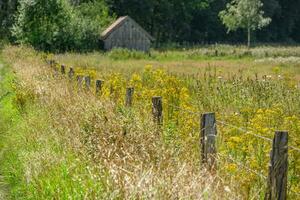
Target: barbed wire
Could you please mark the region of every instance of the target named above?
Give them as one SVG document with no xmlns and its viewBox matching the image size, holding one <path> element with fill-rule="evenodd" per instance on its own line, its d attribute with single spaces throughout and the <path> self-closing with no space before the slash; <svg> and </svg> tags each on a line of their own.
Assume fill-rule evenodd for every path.
<svg viewBox="0 0 300 200">
<path fill-rule="evenodd" d="M 300 148 L 298 148 L 293 146 L 289 146 L 287 147 L 293 150 L 298 151 L 300 154 Z"/>
<path fill-rule="evenodd" d="M 224 122 L 225 121 L 216 120 L 217 122 L 222 124 L 236 129 L 241 131 L 241 133 L 246 134 L 252 135 L 252 136 L 260 138 L 265 140 L 269 142 L 273 142 L 274 141 L 270 138 L 251 132 L 245 128 L 240 127 Z M 288 144 L 288 148 L 289 148 L 296 151 L 300 153 L 300 148 L 293 146 L 289 146 Z"/>
<path fill-rule="evenodd" d="M 201 115 L 201 113 L 200 112 L 196 112 L 184 109 L 178 106 L 172 104 L 168 104 L 168 106 L 175 108 L 183 112 L 189 113 L 195 115 Z"/>
<path fill-rule="evenodd" d="M 223 154 L 219 153 L 217 153 L 217 155 L 224 158 L 224 159 L 228 159 L 232 161 L 234 163 L 243 168 L 249 172 L 256 174 L 256 175 L 261 177 L 265 179 L 267 179 L 267 176 L 263 175 L 262 173 L 258 172 L 257 171 L 245 166 L 245 165 L 240 162 L 239 162 L 231 157 L 232 156 L 227 156 Z"/>
<path fill-rule="evenodd" d="M 274 141 L 270 138 L 263 136 L 262 136 L 258 134 L 253 133 L 248 130 L 244 128 L 233 125 L 230 124 L 223 121 L 217 120 L 215 120 L 219 123 L 225 125 L 229 127 L 234 128 L 240 131 L 245 134 L 251 135 L 257 137 L 261 139 L 263 139 L 269 142 L 270 142 Z"/>
<path fill-rule="evenodd" d="M 220 120 L 216 120 L 216 122 L 217 122 L 224 125 L 228 126 L 232 128 L 234 128 L 240 131 L 245 134 L 251 135 L 258 138 L 262 139 L 269 142 L 273 142 L 274 141 L 270 138 L 251 132 L 245 128 L 236 126 Z M 184 109 L 178 106 L 172 104 L 168 104 L 168 106 L 170 106 L 184 112 L 189 113 L 195 115 L 202 115 L 202 113 L 198 112 L 196 112 Z M 298 151 L 300 154 L 300 148 L 299 148 L 292 146 L 287 146 L 291 149 Z"/>
<path fill-rule="evenodd" d="M 224 125 L 228 126 L 232 128 L 234 128 L 240 131 L 242 132 L 240 133 L 251 135 L 255 137 L 259 138 L 272 143 L 273 141 L 273 139 L 267 137 L 251 132 L 245 128 L 236 126 L 220 120 L 216 120 L 216 122 L 217 122 Z M 196 112 L 184 109 L 178 106 L 171 104 L 167 104 L 170 106 L 177 109 L 181 110 L 181 111 L 195 115 L 202 115 L 202 113 L 198 112 Z M 287 147 L 293 150 L 298 151 L 300 154 L 300 148 L 292 146 L 289 146 Z"/>
<path fill-rule="evenodd" d="M 216 120 L 216 122 L 232 128 L 234 128 L 240 131 L 241 131 L 241 133 L 254 136 L 255 137 L 262 139 L 269 142 L 273 142 L 274 141 L 270 138 L 254 133 L 250 131 L 243 127 L 239 127 L 228 123 L 220 120 Z M 187 110 L 188 109 L 184 109 L 179 106 L 174 105 L 169 103 L 168 106 L 172 107 L 181 111 L 184 112 L 195 115 L 201 116 L 202 114 L 203 113 Z M 300 148 L 293 146 L 288 146 L 288 148 L 289 148 L 296 151 L 300 153 Z M 140 95 L 142 96 L 143 94 L 139 91 L 134 91 L 134 94 Z M 5 93 L 4 97 L 9 94 L 10 93 L 6 94 Z M 49 62 L 48 64 L 50 64 Z"/>
</svg>

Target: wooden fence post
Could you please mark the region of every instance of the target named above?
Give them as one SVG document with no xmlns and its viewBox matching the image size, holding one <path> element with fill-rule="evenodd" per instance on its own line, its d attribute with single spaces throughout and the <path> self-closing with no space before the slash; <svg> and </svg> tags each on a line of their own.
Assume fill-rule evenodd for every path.
<svg viewBox="0 0 300 200">
<path fill-rule="evenodd" d="M 86 76 L 84 77 L 85 85 L 85 89 L 88 90 L 90 89 L 91 81 L 91 80 L 90 76 Z"/>
<path fill-rule="evenodd" d="M 77 78 L 77 83 L 78 87 L 82 87 L 83 76 L 79 75 L 77 75 L 76 80 Z"/>
<path fill-rule="evenodd" d="M 270 160 L 268 180 L 267 190 L 265 198 L 265 200 L 285 200 L 287 197 L 287 184 L 288 162 L 288 132 L 286 131 L 276 131 L 275 134 L 273 141 L 272 148 L 270 155 Z"/>
<path fill-rule="evenodd" d="M 75 74 L 75 72 L 73 68 L 71 66 L 68 73 L 68 75 L 69 79 L 73 79 L 73 78 Z"/>
<path fill-rule="evenodd" d="M 201 127 L 200 131 L 201 131 L 200 135 L 201 155 L 201 160 L 202 164 L 207 164 L 208 168 L 211 169 L 215 167 L 216 161 L 215 157 L 216 151 L 216 141 L 217 131 L 215 113 L 206 113 L 201 116 Z"/>
<path fill-rule="evenodd" d="M 65 75 L 66 71 L 66 69 L 65 65 L 62 64 L 61 67 L 61 74 Z"/>
<path fill-rule="evenodd" d="M 127 88 L 126 91 L 125 105 L 128 107 L 131 107 L 132 105 L 134 90 L 134 88 L 130 87 L 132 88 Z"/>
<path fill-rule="evenodd" d="M 55 68 L 56 63 L 57 64 L 55 60 L 53 59 L 49 61 L 50 66 L 51 68 Z"/>
<path fill-rule="evenodd" d="M 102 89 L 104 81 L 100 80 L 96 80 L 96 93 L 97 95 L 102 93 Z"/>
<path fill-rule="evenodd" d="M 153 118 L 154 122 L 158 124 L 158 125 L 162 125 L 163 121 L 163 117 L 162 113 L 163 109 L 162 104 L 162 97 L 158 96 L 152 98 L 152 110 Z"/>
</svg>

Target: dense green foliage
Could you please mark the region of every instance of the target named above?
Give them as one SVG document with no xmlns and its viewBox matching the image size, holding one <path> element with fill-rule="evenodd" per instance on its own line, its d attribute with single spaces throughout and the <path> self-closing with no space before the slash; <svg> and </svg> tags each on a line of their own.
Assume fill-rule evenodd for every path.
<svg viewBox="0 0 300 200">
<path fill-rule="evenodd" d="M 213 43 L 217 42 L 226 43 L 241 43 L 247 40 L 247 30 L 239 29 L 235 32 L 228 33 L 219 16 L 219 14 L 231 0 L 121 0 L 52 0 L 48 1 L 38 0 L 4 0 L 0 2 L 0 37 L 9 39 L 14 42 L 24 42 L 32 44 L 36 47 L 48 50 L 88 50 L 99 48 L 99 34 L 116 16 L 129 15 L 133 18 L 155 37 L 157 44 L 174 43 Z M 300 0 L 262 0 L 264 16 L 272 19 L 270 25 L 254 33 L 252 39 L 257 42 L 286 43 L 291 43 L 300 42 L 300 38 L 299 34 L 300 28 Z"/>
<path fill-rule="evenodd" d="M 227 3 L 232 2 L 229 0 L 185 0 L 181 1 L 175 0 L 165 0 L 161 1 L 155 0 L 129 0 L 125 1 L 113 0 L 106 0 L 112 11 L 119 15 L 130 15 L 135 19 L 153 35 L 160 42 L 164 41 L 205 43 L 222 42 L 242 42 L 246 41 L 246 30 L 239 30 L 235 33 L 226 34 L 226 30 L 218 16 L 220 11 L 225 9 Z M 289 41 L 300 42 L 299 32 L 300 16 L 300 0 L 263 0 L 263 10 L 266 16 L 272 18 L 272 22 L 269 26 L 254 34 L 256 41 L 261 42 L 287 42 Z"/>
<path fill-rule="evenodd" d="M 72 6 L 67 0 L 36 0 L 32 1 L 26 0 L 20 0 L 14 24 L 10 28 L 12 36 L 14 37 L 16 42 L 21 43 L 30 44 L 38 49 L 49 51 L 58 51 L 79 50 L 83 51 L 95 49 L 99 49 L 100 47 L 99 35 L 103 27 L 107 26 L 113 19 L 108 15 L 108 10 L 103 1 L 88 2 Z"/>
<path fill-rule="evenodd" d="M 0 38 L 4 38 L 7 39 L 10 35 L 10 29 L 14 22 L 14 15 L 17 9 L 18 1 L 19 0 L 1 0 L 0 3 Z"/>
<path fill-rule="evenodd" d="M 68 48 L 72 42 L 72 37 L 71 37 L 73 26 L 69 23 L 72 19 L 72 14 L 69 9 L 67 4 L 63 1 L 59 0 L 42 0 L 32 1 L 22 0 L 18 11 L 18 15 L 15 26 L 13 28 L 13 35 L 21 42 L 28 43 L 40 49 L 53 50 L 61 48 Z"/>
</svg>

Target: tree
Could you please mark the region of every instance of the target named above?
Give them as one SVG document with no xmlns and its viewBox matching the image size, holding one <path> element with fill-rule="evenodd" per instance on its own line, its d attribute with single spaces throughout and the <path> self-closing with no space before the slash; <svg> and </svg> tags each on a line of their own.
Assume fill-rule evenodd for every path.
<svg viewBox="0 0 300 200">
<path fill-rule="evenodd" d="M 42 50 L 56 52 L 62 52 L 71 50 L 80 51 L 87 51 L 100 48 L 99 38 L 101 31 L 101 29 L 112 21 L 108 14 L 108 9 L 104 1 L 102 0 L 81 3 L 71 7 L 69 0 L 20 0 L 20 6 L 19 6 L 15 23 L 12 29 L 13 36 L 16 38 L 18 43 L 30 44 L 37 49 Z"/>
<path fill-rule="evenodd" d="M 69 5 L 67 1 L 63 0 L 21 0 L 18 10 L 17 18 L 12 30 L 13 34 L 16 38 L 18 43 L 24 43 L 29 44 L 40 50 L 52 51 L 59 50 L 69 50 L 71 45 L 73 36 L 71 35 L 72 31 L 71 21 L 72 19 L 72 13 Z"/>
<path fill-rule="evenodd" d="M 10 37 L 10 33 L 9 29 L 10 29 L 14 22 L 14 16 L 17 9 L 18 4 L 18 0 L 0 0 L 0 39 L 3 38 L 7 39 L 7 38 L 11 39 Z"/>
<path fill-rule="evenodd" d="M 223 23 L 227 28 L 229 33 L 231 31 L 235 31 L 239 28 L 247 29 L 248 39 L 248 47 L 252 46 L 251 45 L 251 31 L 256 31 L 254 30 L 260 29 L 266 26 L 271 22 L 271 18 L 265 17 L 264 16 L 264 11 L 262 11 L 263 3 L 259 0 L 233 0 L 232 2 L 227 4 L 227 8 L 219 13 L 219 15 Z"/>
<path fill-rule="evenodd" d="M 118 16 L 127 15 L 131 16 L 134 19 L 153 36 L 155 37 L 156 41 L 160 43 L 177 42 L 189 41 L 192 37 L 192 21 L 196 12 L 200 12 L 205 9 L 209 7 L 209 3 L 216 0 L 105 0 L 112 11 L 116 13 Z"/>
</svg>

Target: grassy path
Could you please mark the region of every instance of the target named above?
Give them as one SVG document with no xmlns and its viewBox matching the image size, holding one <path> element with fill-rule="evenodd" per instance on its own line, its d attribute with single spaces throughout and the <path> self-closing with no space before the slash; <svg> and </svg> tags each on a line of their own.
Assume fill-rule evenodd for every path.
<svg viewBox="0 0 300 200">
<path fill-rule="evenodd" d="M 7 177 L 8 177 L 9 171 L 5 170 L 6 163 L 4 160 L 6 150 L 10 148 L 6 142 L 9 137 L 8 132 L 15 120 L 18 115 L 13 105 L 14 94 L 12 86 L 13 75 L 9 67 L 6 66 L 2 59 L 1 54 L 0 55 L 0 200 L 5 199 L 9 199 L 9 185 Z"/>
<path fill-rule="evenodd" d="M 5 95 L 5 88 L 3 84 L 3 78 L 5 75 L 4 65 L 1 61 L 1 57 L 0 60 L 0 96 L 0 101 L 3 99 L 3 95 Z M 7 187 L 4 181 L 4 179 L 2 175 L 2 171 L 0 171 L 0 199 L 7 199 Z M 2 122 L 1 124 L 0 131 L 1 137 L 0 135 L 1 139 L 2 140 L 4 130 L 5 131 L 2 127 Z M 3 152 L 3 146 L 1 143 L 0 150 L 0 158 L 2 158 Z M 0 102 L 0 108 L 2 111 L 2 103 Z M 1 122 L 3 121 L 2 117 L 0 118 Z"/>
</svg>

